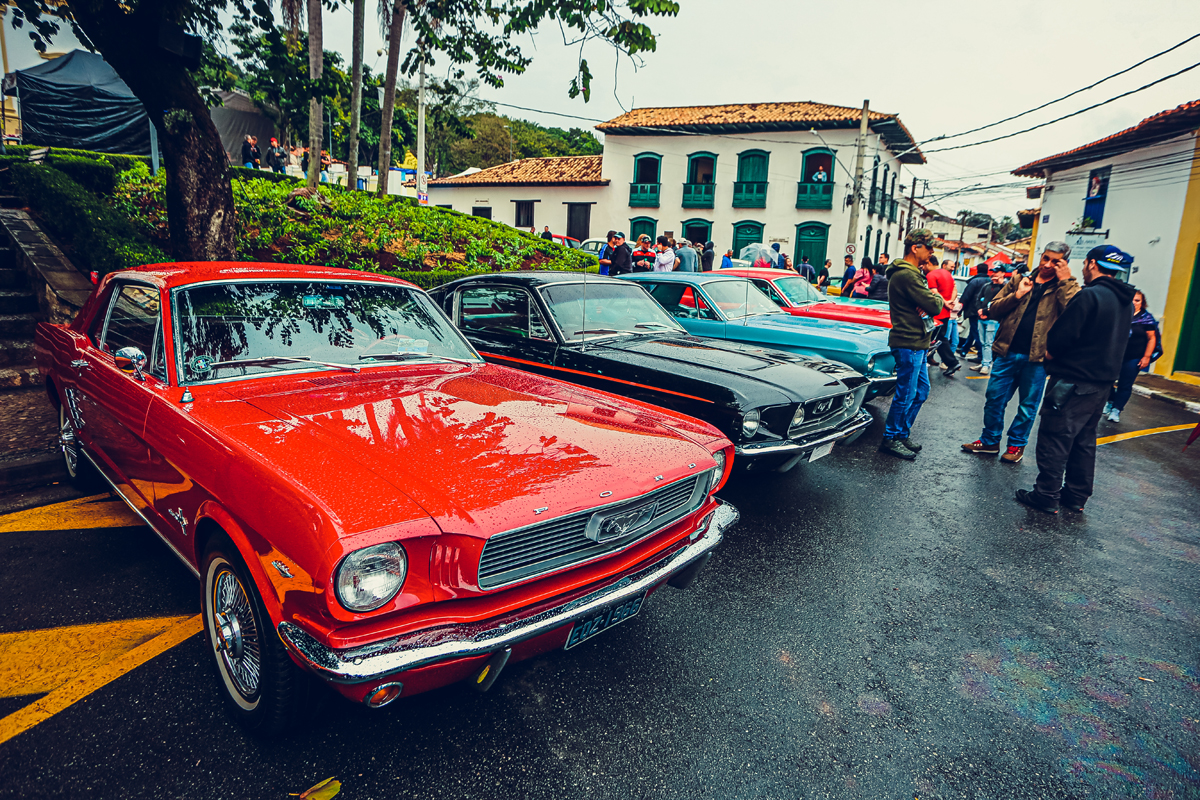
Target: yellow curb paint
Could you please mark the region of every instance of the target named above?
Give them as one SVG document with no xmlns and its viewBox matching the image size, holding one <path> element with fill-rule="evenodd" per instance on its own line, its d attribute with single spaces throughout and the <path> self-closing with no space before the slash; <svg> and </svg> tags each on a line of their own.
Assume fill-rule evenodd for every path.
<svg viewBox="0 0 1200 800">
<path fill-rule="evenodd" d="M 1113 435 L 1097 439 L 1097 445 L 1103 445 L 1151 435 L 1179 431 L 1190 430 L 1195 428 L 1195 423 L 1189 423 L 1187 424 L 1161 427 Z"/>
<path fill-rule="evenodd" d="M 201 616 L 197 615 L 177 622 L 154 638 L 101 666 L 77 676 L 30 705 L 0 719 L 0 744 L 41 723 L 104 686 L 184 641 L 202 630 Z"/>
<path fill-rule="evenodd" d="M 68 501 L 0 516 L 0 533 L 138 526 L 145 525 L 121 500 L 106 494 Z"/>
<path fill-rule="evenodd" d="M 987 380 L 989 376 L 968 376 L 967 379 L 970 380 Z"/>
<path fill-rule="evenodd" d="M 187 617 L 182 616 L 137 619 L 0 634 L 0 697 L 12 697 L 49 692 L 78 675 L 106 664 L 152 639 Z"/>
</svg>

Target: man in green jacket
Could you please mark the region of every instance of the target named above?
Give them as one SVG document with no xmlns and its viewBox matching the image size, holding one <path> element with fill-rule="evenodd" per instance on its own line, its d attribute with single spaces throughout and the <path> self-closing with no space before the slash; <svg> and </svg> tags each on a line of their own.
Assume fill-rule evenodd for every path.
<svg viewBox="0 0 1200 800">
<path fill-rule="evenodd" d="M 942 297 L 930 289 L 925 274 L 937 265 L 933 253 L 934 235 L 929 229 L 917 229 L 906 235 L 904 257 L 889 264 L 887 269 L 888 297 L 892 326 L 889 336 L 889 343 L 896 367 L 897 384 L 885 425 L 880 451 L 905 460 L 913 460 L 922 447 L 910 439 L 911 427 L 929 393 L 930 386 L 926 363 L 935 317 L 945 306 Z"/>
</svg>

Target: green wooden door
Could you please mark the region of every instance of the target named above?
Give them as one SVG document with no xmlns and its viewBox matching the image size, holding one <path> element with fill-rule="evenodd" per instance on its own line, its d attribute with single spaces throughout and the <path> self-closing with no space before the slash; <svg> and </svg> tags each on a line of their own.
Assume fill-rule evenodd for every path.
<svg viewBox="0 0 1200 800">
<path fill-rule="evenodd" d="M 821 223 L 805 223 L 797 226 L 796 239 L 793 261 L 794 266 L 800 264 L 803 258 L 807 256 L 811 265 L 815 268 L 822 266 L 827 257 L 828 231 L 828 226 Z"/>
<path fill-rule="evenodd" d="M 1177 372 L 1200 372 L 1200 246 L 1198 246 L 1190 289 L 1184 311 L 1182 324 L 1174 361 L 1173 370 Z"/>
<path fill-rule="evenodd" d="M 657 236 L 656 229 L 656 220 L 646 217 L 631 218 L 628 241 L 636 243 L 639 236 L 644 234 L 650 237 L 652 243 L 656 240 Z"/>
<path fill-rule="evenodd" d="M 733 244 L 734 257 L 739 259 L 742 248 L 750 244 L 763 242 L 763 225 L 755 222 L 744 222 L 734 225 Z"/>
</svg>

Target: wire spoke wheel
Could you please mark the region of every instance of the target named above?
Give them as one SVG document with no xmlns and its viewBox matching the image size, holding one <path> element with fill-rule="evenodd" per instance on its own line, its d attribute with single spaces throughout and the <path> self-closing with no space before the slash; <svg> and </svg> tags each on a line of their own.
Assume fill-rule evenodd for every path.
<svg viewBox="0 0 1200 800">
<path fill-rule="evenodd" d="M 219 666 L 230 684 L 247 703 L 256 701 L 259 693 L 262 662 L 260 633 L 251 600 L 238 577 L 228 564 L 219 565 L 211 578 L 210 621 L 213 643 Z"/>
<path fill-rule="evenodd" d="M 80 456 L 79 442 L 64 403 L 59 408 L 60 423 L 59 442 L 69 477 L 74 478 L 78 475 Z"/>
</svg>

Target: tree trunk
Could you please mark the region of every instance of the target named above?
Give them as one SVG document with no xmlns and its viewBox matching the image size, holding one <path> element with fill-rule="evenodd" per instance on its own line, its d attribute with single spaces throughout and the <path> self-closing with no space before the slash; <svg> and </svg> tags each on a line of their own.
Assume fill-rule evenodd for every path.
<svg viewBox="0 0 1200 800">
<path fill-rule="evenodd" d="M 403 25 L 407 7 L 405 0 L 395 0 L 392 10 L 388 36 L 388 56 L 384 92 L 383 106 L 381 110 L 382 119 L 379 148 L 379 167 L 378 193 L 381 197 L 387 194 L 388 175 L 391 162 L 392 140 L 392 128 L 395 106 L 395 99 Z"/>
<path fill-rule="evenodd" d="M 309 114 L 309 165 L 306 184 L 310 187 L 316 187 L 319 182 L 321 167 L 321 155 L 323 132 L 323 104 L 320 96 L 314 96 L 310 99 Z M 323 69 L 322 12 L 321 0 L 307 0 L 308 22 L 309 75 L 311 81 L 320 81 Z"/>
<path fill-rule="evenodd" d="M 156 47 L 163 10 L 159 4 L 147 0 L 127 14 L 124 7 L 102 0 L 71 2 L 71 10 L 83 31 L 138 99 L 142 101 L 157 131 L 166 173 L 165 193 L 172 255 L 178 261 L 227 261 L 236 259 L 236 228 L 228 158 L 204 101 L 186 68 L 173 56 Z M 141 46 L 131 47 L 129 42 L 141 42 Z"/>
<path fill-rule="evenodd" d="M 359 159 L 359 134 L 361 122 L 363 71 L 363 48 L 365 21 L 365 0 L 353 0 L 353 19 L 351 115 L 348 152 L 348 173 L 349 188 L 356 188 Z"/>
</svg>

